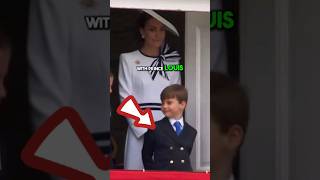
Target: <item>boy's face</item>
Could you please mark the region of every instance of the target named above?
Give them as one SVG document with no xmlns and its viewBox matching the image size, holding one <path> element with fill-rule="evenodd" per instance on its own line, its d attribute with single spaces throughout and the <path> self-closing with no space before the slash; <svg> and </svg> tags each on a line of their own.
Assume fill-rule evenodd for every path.
<svg viewBox="0 0 320 180">
<path fill-rule="evenodd" d="M 186 102 L 184 101 L 179 102 L 177 98 L 168 98 L 163 100 L 161 108 L 162 108 L 162 111 L 166 117 L 171 118 L 175 118 L 177 119 L 181 117 L 186 106 Z"/>
<path fill-rule="evenodd" d="M 226 152 L 227 148 L 226 144 L 227 142 L 227 136 L 222 133 L 221 133 L 220 129 L 216 123 L 211 123 L 211 131 L 212 135 L 211 142 L 211 161 L 213 164 L 213 169 L 215 169 L 221 164 L 222 160 L 223 159 L 228 156 Z"/>
<path fill-rule="evenodd" d="M 232 162 L 233 159 L 238 149 L 241 144 L 243 139 L 244 133 L 242 129 L 239 125 L 234 125 L 229 128 L 227 132 L 222 132 L 219 126 L 219 125 L 214 122 L 212 123 L 211 124 L 211 131 L 212 135 L 211 142 L 211 162 L 213 162 L 213 168 L 216 169 L 227 161 Z"/>
</svg>

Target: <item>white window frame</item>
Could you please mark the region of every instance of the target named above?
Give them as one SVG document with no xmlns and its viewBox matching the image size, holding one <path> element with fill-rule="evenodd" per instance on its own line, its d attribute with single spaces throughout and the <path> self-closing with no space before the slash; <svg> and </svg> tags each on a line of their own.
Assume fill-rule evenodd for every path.
<svg viewBox="0 0 320 180">
<path fill-rule="evenodd" d="M 110 0 L 110 7 L 113 8 L 135 9 L 151 9 L 160 10 L 179 11 L 190 11 L 205 12 L 209 12 L 210 10 L 210 0 Z"/>
</svg>

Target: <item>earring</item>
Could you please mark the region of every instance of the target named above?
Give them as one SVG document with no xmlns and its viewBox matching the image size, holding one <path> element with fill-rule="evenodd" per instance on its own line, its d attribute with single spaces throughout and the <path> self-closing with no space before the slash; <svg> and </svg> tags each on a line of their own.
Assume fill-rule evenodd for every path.
<svg viewBox="0 0 320 180">
<path fill-rule="evenodd" d="M 144 39 L 145 38 L 143 34 L 141 34 L 141 38 Z"/>
</svg>

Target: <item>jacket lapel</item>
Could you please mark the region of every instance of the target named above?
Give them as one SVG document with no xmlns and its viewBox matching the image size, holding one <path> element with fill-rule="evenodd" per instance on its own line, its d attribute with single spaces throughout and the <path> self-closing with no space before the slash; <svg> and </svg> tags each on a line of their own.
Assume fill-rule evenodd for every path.
<svg viewBox="0 0 320 180">
<path fill-rule="evenodd" d="M 185 141 L 188 135 L 188 131 L 191 130 L 188 128 L 190 128 L 188 124 L 184 121 L 184 126 L 179 136 L 177 135 L 172 126 L 168 118 L 164 119 L 165 122 L 164 125 L 165 126 L 164 129 L 166 132 L 165 134 L 169 135 L 174 141 L 180 145 L 185 146 Z"/>
<path fill-rule="evenodd" d="M 184 122 L 184 126 L 182 131 L 180 135 L 178 137 L 180 141 L 181 139 L 184 143 L 186 139 L 190 139 L 189 135 L 190 137 L 190 131 L 191 129 L 189 124 L 185 121 Z"/>
<path fill-rule="evenodd" d="M 168 118 L 164 119 L 165 123 L 164 124 L 164 130 L 167 132 L 164 134 L 168 134 L 172 139 L 177 139 L 178 135 L 177 137 L 176 133 L 171 125 L 171 124 Z"/>
</svg>

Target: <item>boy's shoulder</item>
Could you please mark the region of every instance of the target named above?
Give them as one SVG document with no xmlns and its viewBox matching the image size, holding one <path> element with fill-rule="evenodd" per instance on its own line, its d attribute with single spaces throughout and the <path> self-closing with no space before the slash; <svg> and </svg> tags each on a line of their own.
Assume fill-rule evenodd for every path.
<svg viewBox="0 0 320 180">
<path fill-rule="evenodd" d="M 155 121 L 156 127 L 163 127 L 165 125 L 167 125 L 165 124 L 169 122 L 169 119 L 166 117 L 165 117 L 160 120 L 156 122 Z"/>
<path fill-rule="evenodd" d="M 185 121 L 185 127 L 188 127 L 190 132 L 192 132 L 195 136 L 197 134 L 197 130 L 188 123 Z"/>
<path fill-rule="evenodd" d="M 156 131 L 158 127 L 159 128 L 163 128 L 170 127 L 171 129 L 171 126 L 167 126 L 169 122 L 170 123 L 168 118 L 166 117 L 164 117 L 164 118 L 156 122 L 155 121 L 156 127 Z M 194 134 L 197 134 L 197 130 L 188 123 L 185 121 L 184 120 L 185 127 L 183 128 L 188 128 L 188 132 L 189 131 Z"/>
<path fill-rule="evenodd" d="M 120 59 L 123 61 L 132 61 L 132 60 L 137 58 L 139 56 L 139 52 L 140 51 L 136 50 L 134 51 L 123 53 L 120 54 Z"/>
</svg>

